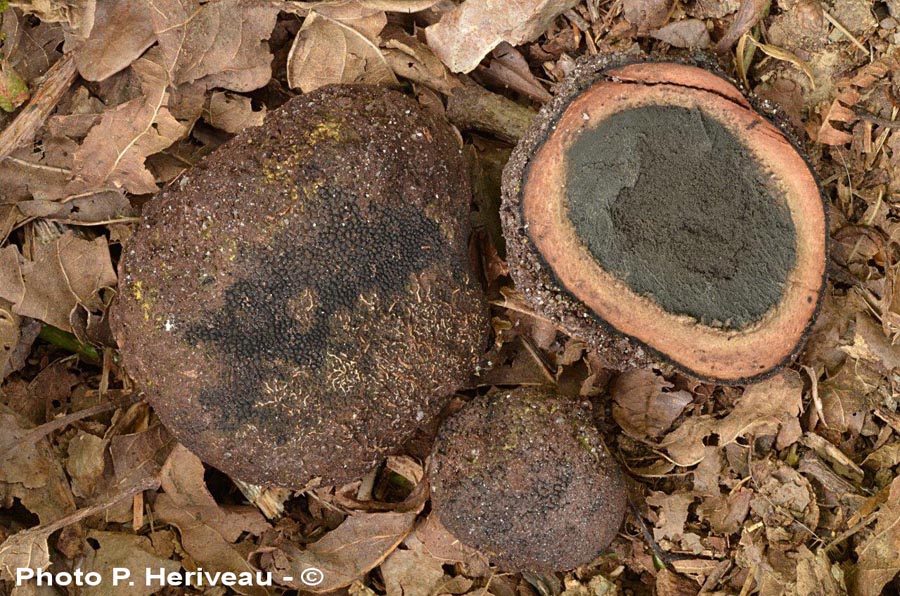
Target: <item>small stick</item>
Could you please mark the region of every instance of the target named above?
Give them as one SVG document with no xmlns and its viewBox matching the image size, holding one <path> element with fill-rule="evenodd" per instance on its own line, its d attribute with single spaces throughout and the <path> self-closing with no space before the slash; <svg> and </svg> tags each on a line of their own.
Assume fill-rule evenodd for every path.
<svg viewBox="0 0 900 596">
<path fill-rule="evenodd" d="M 536 112 L 501 95 L 493 93 L 477 85 L 466 85 L 452 91 L 447 100 L 447 117 L 454 124 L 463 129 L 474 129 L 491 133 L 513 142 L 522 137 L 536 114 Z"/>
<path fill-rule="evenodd" d="M 628 498 L 628 504 L 646 542 L 654 553 L 656 557 L 663 565 L 667 569 L 671 568 L 671 563 L 669 555 L 663 551 L 661 547 L 657 543 L 642 517 L 640 511 L 630 498 Z"/>
<path fill-rule="evenodd" d="M 32 429 L 25 434 L 3 445 L 0 451 L 0 462 L 10 453 L 24 445 L 32 445 L 56 430 L 63 428 L 74 422 L 122 407 L 124 403 L 117 401 L 111 401 L 86 408 L 54 420 L 45 423 Z"/>
<path fill-rule="evenodd" d="M 74 81 L 77 74 L 75 62 L 72 54 L 66 54 L 55 63 L 46 74 L 38 89 L 33 95 L 31 99 L 15 118 L 0 134 L 0 162 L 18 148 L 32 140 L 49 115 Z"/>
</svg>

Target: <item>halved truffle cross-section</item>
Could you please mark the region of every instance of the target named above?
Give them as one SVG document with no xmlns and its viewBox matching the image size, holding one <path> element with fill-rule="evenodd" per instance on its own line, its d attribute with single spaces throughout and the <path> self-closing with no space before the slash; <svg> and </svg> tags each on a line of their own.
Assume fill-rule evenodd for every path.
<svg viewBox="0 0 900 596">
<path fill-rule="evenodd" d="M 826 269 L 826 217 L 815 175 L 784 133 L 756 110 L 737 88 L 720 76 L 694 66 L 672 63 L 634 63 L 602 69 L 583 67 L 558 98 L 547 107 L 515 153 L 506 172 L 504 218 L 513 276 L 534 305 L 550 318 L 602 343 L 606 326 L 646 346 L 695 376 L 728 383 L 753 380 L 783 365 L 797 351 L 817 309 Z"/>
</svg>

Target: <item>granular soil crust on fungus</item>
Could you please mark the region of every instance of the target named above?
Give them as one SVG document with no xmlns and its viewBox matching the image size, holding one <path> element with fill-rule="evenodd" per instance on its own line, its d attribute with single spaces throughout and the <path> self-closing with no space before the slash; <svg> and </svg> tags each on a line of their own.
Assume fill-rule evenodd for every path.
<svg viewBox="0 0 900 596">
<path fill-rule="evenodd" d="M 827 213 L 815 173 L 797 148 L 797 135 L 785 125 L 776 107 L 746 96 L 706 58 L 689 61 L 642 61 L 620 55 L 583 57 L 519 142 L 504 170 L 501 214 L 511 275 L 532 308 L 568 333 L 586 339 L 610 367 L 622 369 L 666 361 L 699 378 L 726 384 L 751 382 L 772 374 L 799 353 L 820 305 L 827 259 Z"/>
<path fill-rule="evenodd" d="M 145 207 L 142 224 L 126 248 L 120 268 L 120 289 L 112 320 L 126 367 L 178 439 L 212 465 L 251 483 L 298 487 L 318 477 L 325 484 L 356 479 L 441 409 L 449 395 L 469 379 L 485 343 L 488 321 L 481 290 L 468 272 L 469 188 L 464 162 L 452 129 L 397 91 L 367 86 L 331 86 L 291 100 L 270 115 L 263 126 L 245 130 L 178 179 Z"/>
<path fill-rule="evenodd" d="M 626 506 L 624 480 L 615 460 L 607 453 L 588 411 L 577 402 L 565 401 L 540 389 L 524 387 L 475 399 L 441 426 L 431 457 L 430 479 L 433 508 L 442 525 L 464 544 L 483 552 L 503 570 L 564 571 L 590 562 L 606 549 L 618 532 Z"/>
</svg>

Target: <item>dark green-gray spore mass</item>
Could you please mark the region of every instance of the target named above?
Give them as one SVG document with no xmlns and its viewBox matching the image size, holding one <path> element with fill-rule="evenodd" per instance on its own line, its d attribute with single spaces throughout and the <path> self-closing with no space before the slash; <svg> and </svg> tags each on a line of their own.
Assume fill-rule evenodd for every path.
<svg viewBox="0 0 900 596">
<path fill-rule="evenodd" d="M 442 242 L 438 224 L 418 210 L 373 204 L 369 213 L 363 213 L 352 195 L 322 186 L 316 191 L 322 210 L 317 214 L 315 227 L 285 229 L 264 251 L 240 256 L 241 266 L 251 273 L 225 291 L 224 307 L 212 311 L 184 331 L 186 340 L 209 346 L 233 371 L 226 383 L 202 391 L 199 402 L 227 430 L 233 430 L 246 420 L 254 420 L 279 445 L 292 437 L 292 429 L 274 418 L 256 416 L 255 407 L 261 399 L 261 383 L 277 380 L 287 383 L 285 363 L 319 371 L 327 353 L 355 353 L 359 348 L 331 338 L 333 317 L 343 311 L 353 311 L 361 297 L 374 290 L 386 298 L 405 291 L 411 273 L 419 272 L 434 262 Z M 304 287 L 315 300 L 305 316 L 303 305 L 296 300 Z M 373 363 L 362 357 L 358 364 L 361 375 L 373 375 Z M 336 395 L 322 397 L 335 402 L 341 398 Z"/>
<path fill-rule="evenodd" d="M 579 237 L 602 266 L 629 285 L 637 294 L 650 297 L 668 312 L 688 315 L 702 322 L 737 330 L 759 320 L 781 297 L 785 281 L 795 262 L 795 230 L 786 204 L 773 193 L 772 184 L 756 164 L 748 149 L 716 120 L 695 109 L 666 106 L 649 106 L 619 112 L 604 120 L 596 129 L 583 132 L 568 152 L 567 191 L 568 214 Z"/>
</svg>

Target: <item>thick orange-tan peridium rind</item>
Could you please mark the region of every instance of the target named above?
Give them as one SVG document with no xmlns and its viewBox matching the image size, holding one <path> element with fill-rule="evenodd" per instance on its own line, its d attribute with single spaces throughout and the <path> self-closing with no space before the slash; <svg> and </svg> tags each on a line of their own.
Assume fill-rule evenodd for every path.
<svg viewBox="0 0 900 596">
<path fill-rule="evenodd" d="M 814 172 L 783 131 L 755 109 L 743 94 L 723 77 L 696 66 L 669 62 L 647 62 L 610 65 L 609 59 L 596 58 L 581 65 L 517 147 L 504 174 L 503 220 L 513 278 L 534 307 L 544 315 L 595 344 L 610 344 L 609 329 L 649 349 L 695 377 L 726 383 L 741 383 L 760 379 L 790 361 L 801 347 L 816 313 L 824 285 L 827 255 L 827 221 L 822 196 Z M 625 281 L 602 266 L 575 229 L 567 202 L 569 151 L 585 131 L 593 131 L 613 115 L 649 106 L 673 106 L 698 112 L 720 124 L 742 144 L 787 207 L 794 234 L 793 263 L 780 290 L 780 298 L 758 319 L 737 328 L 710 324 L 683 313 L 667 311 L 653 296 L 639 294 Z M 640 347 L 628 358 L 640 361 Z"/>
</svg>

